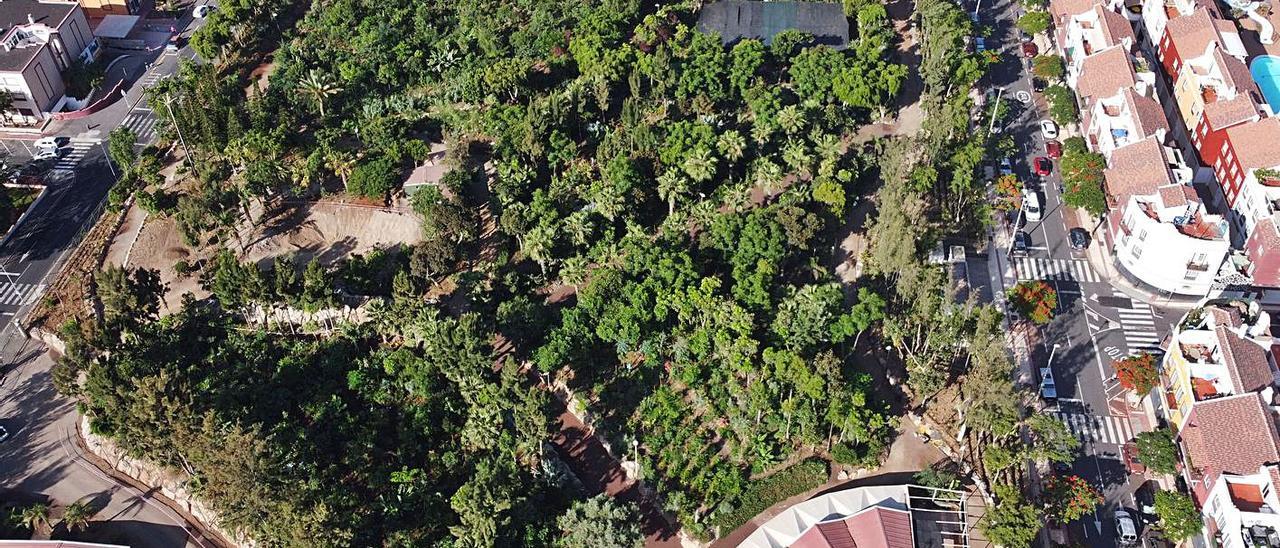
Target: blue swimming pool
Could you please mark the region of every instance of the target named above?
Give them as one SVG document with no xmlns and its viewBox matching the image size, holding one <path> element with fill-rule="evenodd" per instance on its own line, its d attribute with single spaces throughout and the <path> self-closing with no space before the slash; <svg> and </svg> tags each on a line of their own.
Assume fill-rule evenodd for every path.
<svg viewBox="0 0 1280 548">
<path fill-rule="evenodd" d="M 1251 73 L 1255 81 L 1262 92 L 1273 113 L 1280 113 L 1280 57 L 1272 55 L 1264 55 L 1254 59 L 1251 66 Z"/>
</svg>

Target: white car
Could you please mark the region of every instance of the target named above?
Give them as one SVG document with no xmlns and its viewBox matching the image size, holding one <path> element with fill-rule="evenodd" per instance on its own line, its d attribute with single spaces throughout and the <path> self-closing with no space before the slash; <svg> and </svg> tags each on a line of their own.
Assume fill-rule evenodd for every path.
<svg viewBox="0 0 1280 548">
<path fill-rule="evenodd" d="M 1040 129 L 1043 136 L 1046 140 L 1056 139 L 1058 136 L 1058 128 L 1052 120 L 1042 120 L 1040 123 Z"/>
<path fill-rule="evenodd" d="M 1042 215 L 1041 204 L 1037 193 L 1029 189 L 1023 189 L 1023 213 L 1027 221 L 1032 222 L 1038 222 L 1042 220 Z"/>
<path fill-rule="evenodd" d="M 207 17 L 210 13 L 216 9 L 216 6 L 212 5 L 204 4 L 206 5 L 200 5 L 195 7 L 193 11 L 193 17 L 198 19 Z"/>
<path fill-rule="evenodd" d="M 33 157 L 33 161 L 41 161 L 57 159 L 61 156 L 61 149 L 44 149 L 36 152 Z"/>
<path fill-rule="evenodd" d="M 1116 538 L 1121 546 L 1131 546 L 1136 544 L 1138 540 L 1136 523 L 1128 511 L 1121 509 L 1116 509 L 1115 515 Z"/>
<path fill-rule="evenodd" d="M 41 150 L 55 150 L 69 145 L 70 141 L 69 137 L 63 136 L 54 136 L 52 137 L 45 137 L 38 140 L 34 143 L 35 148 Z"/>
</svg>

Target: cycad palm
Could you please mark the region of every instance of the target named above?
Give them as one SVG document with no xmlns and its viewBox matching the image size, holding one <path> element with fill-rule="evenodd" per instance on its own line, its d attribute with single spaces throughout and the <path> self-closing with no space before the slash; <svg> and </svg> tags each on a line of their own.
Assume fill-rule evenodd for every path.
<svg viewBox="0 0 1280 548">
<path fill-rule="evenodd" d="M 38 531 L 49 526 L 50 522 L 50 508 L 48 504 L 39 503 L 23 508 L 19 516 L 21 522 L 33 531 Z"/>
<path fill-rule="evenodd" d="M 755 163 L 753 177 L 754 184 L 762 189 L 766 194 L 773 195 L 779 190 L 783 179 L 783 173 L 780 166 L 768 159 L 761 159 Z"/>
<path fill-rule="evenodd" d="M 590 212 L 584 210 L 580 210 L 568 215 L 564 220 L 564 230 L 570 236 L 570 240 L 577 246 L 581 246 L 586 245 L 594 229 L 594 224 L 590 217 Z"/>
<path fill-rule="evenodd" d="M 300 81 L 298 85 L 298 90 L 305 95 L 318 106 L 322 119 L 325 115 L 325 99 L 342 91 L 342 88 L 338 86 L 325 76 L 322 76 L 317 70 L 312 69 L 307 76 Z"/>
<path fill-rule="evenodd" d="M 788 136 L 796 135 L 803 129 L 804 121 L 804 116 L 802 111 L 795 105 L 789 105 L 779 110 L 777 114 L 777 120 L 779 125 Z"/>
<path fill-rule="evenodd" d="M 70 531 L 75 531 L 87 528 L 92 518 L 96 512 L 91 509 L 87 503 L 83 502 L 75 502 L 64 509 L 63 515 L 60 521 Z"/>
<path fill-rule="evenodd" d="M 335 151 L 328 154 L 325 159 L 326 167 L 339 177 L 346 191 L 348 178 L 354 170 L 355 164 L 355 160 L 350 154 L 339 151 Z"/>
</svg>

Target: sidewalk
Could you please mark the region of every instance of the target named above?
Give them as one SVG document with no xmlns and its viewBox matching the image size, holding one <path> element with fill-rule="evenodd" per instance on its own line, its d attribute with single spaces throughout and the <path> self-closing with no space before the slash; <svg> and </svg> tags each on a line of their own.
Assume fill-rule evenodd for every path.
<svg viewBox="0 0 1280 548">
<path fill-rule="evenodd" d="M 1086 257 L 1090 265 L 1110 286 L 1133 299 L 1161 309 L 1188 310 L 1194 307 L 1202 298 L 1168 294 L 1144 288 L 1133 282 L 1116 266 L 1111 251 L 1105 243 L 1105 238 L 1093 237 L 1094 245 L 1089 246 L 1086 252 Z M 1087 215 L 1083 210 L 1075 209 L 1076 219 L 1080 226 L 1089 230 L 1091 235 L 1105 229 L 1096 221 Z"/>
</svg>

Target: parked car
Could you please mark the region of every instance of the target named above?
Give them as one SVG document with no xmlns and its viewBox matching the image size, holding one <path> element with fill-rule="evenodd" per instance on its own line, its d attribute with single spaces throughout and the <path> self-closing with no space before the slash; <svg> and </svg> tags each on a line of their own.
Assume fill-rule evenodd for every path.
<svg viewBox="0 0 1280 548">
<path fill-rule="evenodd" d="M 1088 248 L 1091 238 L 1087 230 L 1079 227 L 1071 228 L 1068 234 L 1070 247 L 1074 250 L 1084 250 Z"/>
<path fill-rule="evenodd" d="M 1001 175 L 1007 175 L 1012 174 L 1012 167 L 1011 162 L 1009 158 L 1005 157 L 1000 161 L 1000 165 L 999 170 Z"/>
<path fill-rule="evenodd" d="M 1039 368 L 1041 378 L 1039 391 L 1041 398 L 1050 404 L 1056 404 L 1057 401 L 1056 386 L 1051 367 L 1046 366 Z"/>
<path fill-rule="evenodd" d="M 64 149 L 43 149 L 36 152 L 33 157 L 33 161 L 37 162 L 41 162 L 50 160 L 54 160 L 62 156 Z"/>
<path fill-rule="evenodd" d="M 1046 154 L 1049 158 L 1054 159 L 1060 158 L 1062 155 L 1062 146 L 1060 142 L 1055 140 L 1050 140 L 1045 143 Z"/>
<path fill-rule="evenodd" d="M 195 7 L 193 11 L 193 18 L 205 18 L 212 12 L 216 9 L 216 6 L 206 4 L 204 5 L 200 5 Z"/>
<path fill-rule="evenodd" d="M 9 431 L 4 427 L 0 425 L 0 442 L 3 442 L 9 439 L 10 435 Z"/>
<path fill-rule="evenodd" d="M 1033 40 L 1033 36 L 1023 31 L 1019 30 L 1020 41 L 1024 43 L 1030 42 Z"/>
<path fill-rule="evenodd" d="M 38 140 L 34 143 L 34 147 L 39 150 L 54 150 L 68 146 L 70 143 L 70 138 L 66 136 L 52 136 L 50 137 L 45 137 Z"/>
<path fill-rule="evenodd" d="M 1031 245 L 1031 239 L 1029 234 L 1024 231 L 1017 231 L 1014 235 L 1014 237 L 1011 249 L 1011 254 L 1015 256 L 1023 256 L 1027 254 Z"/>
<path fill-rule="evenodd" d="M 985 39 L 981 37 L 976 37 L 974 41 L 975 47 L 976 52 L 982 52 L 987 50 Z"/>
<path fill-rule="evenodd" d="M 1051 174 L 1053 165 L 1051 160 L 1048 157 L 1040 156 L 1034 159 L 1033 164 L 1036 175 L 1044 177 Z"/>
<path fill-rule="evenodd" d="M 1058 129 L 1055 123 L 1051 120 L 1042 120 L 1040 123 L 1041 132 L 1044 138 L 1048 140 L 1056 139 L 1058 136 Z"/>
<path fill-rule="evenodd" d="M 1037 92 L 1044 92 L 1047 87 L 1047 84 L 1045 80 L 1038 78 L 1033 78 L 1032 83 L 1033 90 Z"/>
<path fill-rule="evenodd" d="M 1115 512 L 1115 518 L 1116 538 L 1119 544 L 1127 546 L 1136 544 L 1138 539 L 1136 522 L 1128 511 L 1123 509 L 1117 509 Z"/>
<path fill-rule="evenodd" d="M 1034 42 L 1023 42 L 1021 45 L 1021 50 L 1025 58 L 1033 58 L 1039 54 L 1038 47 Z"/>
<path fill-rule="evenodd" d="M 1037 193 L 1029 189 L 1024 189 L 1022 193 L 1023 197 L 1023 213 L 1026 219 L 1030 222 L 1038 222 L 1042 220 L 1042 214 L 1040 201 Z"/>
</svg>

